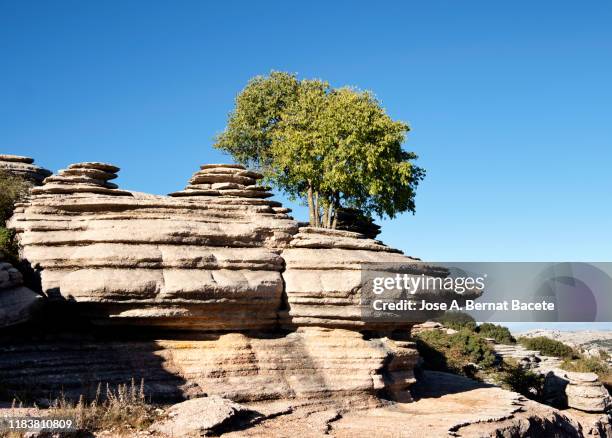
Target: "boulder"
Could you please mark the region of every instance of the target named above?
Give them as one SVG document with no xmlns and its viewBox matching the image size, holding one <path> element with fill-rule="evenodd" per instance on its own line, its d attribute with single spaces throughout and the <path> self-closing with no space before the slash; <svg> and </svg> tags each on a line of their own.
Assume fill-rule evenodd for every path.
<svg viewBox="0 0 612 438">
<path fill-rule="evenodd" d="M 34 159 L 29 157 L 13 155 L 0 154 L 0 171 L 4 171 L 8 173 L 16 175 L 30 181 L 36 185 L 40 185 L 46 177 L 50 176 L 52 172 L 34 164 Z"/>
<path fill-rule="evenodd" d="M 559 369 L 553 369 L 546 376 L 544 387 L 544 396 L 548 403 L 555 406 L 562 407 L 570 407 L 581 411 L 594 413 L 607 412 L 612 408 L 612 399 L 606 388 L 599 380 L 597 375 L 593 373 L 587 373 L 571 372 Z"/>
<path fill-rule="evenodd" d="M 215 396 L 209 397 L 197 398 L 173 405 L 165 412 L 169 419 L 153 424 L 149 430 L 170 436 L 183 437 L 217 436 L 234 428 L 247 426 L 262 415 L 230 400 Z"/>
<path fill-rule="evenodd" d="M 0 260 L 0 328 L 9 326 L 25 322 L 29 320 L 33 311 L 39 303 L 40 296 L 28 288 L 23 286 L 23 278 L 21 273 L 9 263 Z"/>
</svg>

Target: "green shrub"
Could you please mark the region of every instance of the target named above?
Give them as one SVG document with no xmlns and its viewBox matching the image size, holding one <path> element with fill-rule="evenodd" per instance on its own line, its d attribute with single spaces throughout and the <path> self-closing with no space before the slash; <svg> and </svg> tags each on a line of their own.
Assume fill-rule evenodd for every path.
<svg viewBox="0 0 612 438">
<path fill-rule="evenodd" d="M 608 364 L 600 359 L 592 357 L 581 357 L 574 360 L 568 359 L 570 358 L 564 360 L 560 367 L 565 370 L 569 371 L 578 372 L 588 372 L 600 374 L 605 374 L 610 372 L 610 368 Z"/>
<path fill-rule="evenodd" d="M 572 358 L 577 357 L 576 353 L 573 348 L 563 343 L 546 337 L 541 336 L 530 338 L 522 337 L 518 339 L 519 343 L 526 348 L 530 350 L 537 350 L 543 355 L 564 358 Z"/>
<path fill-rule="evenodd" d="M 445 327 L 457 330 L 467 329 L 471 331 L 475 330 L 477 325 L 476 321 L 469 315 L 464 313 L 458 312 L 447 312 L 440 317 L 434 320 L 444 325 Z"/>
<path fill-rule="evenodd" d="M 489 323 L 483 323 L 476 328 L 476 331 L 482 336 L 488 338 L 493 338 L 497 343 L 504 344 L 512 344 L 516 343 L 516 339 L 512 335 L 507 327 L 502 326 Z"/>
<path fill-rule="evenodd" d="M 540 400 L 542 399 L 545 377 L 544 375 L 527 370 L 518 364 L 511 361 L 505 361 L 499 373 L 502 385 L 506 388 L 519 393 L 531 399 Z"/>
<path fill-rule="evenodd" d="M 452 334 L 437 330 L 425 331 L 416 335 L 417 341 L 417 348 L 427 368 L 442 371 L 447 371 L 470 376 L 469 365 L 474 364 L 481 368 L 488 368 L 493 366 L 496 360 L 493 349 L 479 336 L 465 328 L 456 333 Z"/>
<path fill-rule="evenodd" d="M 4 227 L 6 225 L 6 221 L 12 214 L 14 208 L 14 204 L 26 196 L 31 185 L 27 180 L 0 170 L 0 226 Z"/>
</svg>

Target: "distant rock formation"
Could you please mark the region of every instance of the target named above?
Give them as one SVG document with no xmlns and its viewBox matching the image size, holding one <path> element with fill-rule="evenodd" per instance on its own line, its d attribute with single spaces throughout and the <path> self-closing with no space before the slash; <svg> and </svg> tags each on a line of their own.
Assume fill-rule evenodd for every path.
<svg viewBox="0 0 612 438">
<path fill-rule="evenodd" d="M 30 181 L 36 185 L 41 185 L 44 179 L 52 174 L 52 172 L 48 170 L 33 164 L 34 160 L 33 158 L 14 155 L 0 154 L 0 170 L 19 176 Z"/>
</svg>

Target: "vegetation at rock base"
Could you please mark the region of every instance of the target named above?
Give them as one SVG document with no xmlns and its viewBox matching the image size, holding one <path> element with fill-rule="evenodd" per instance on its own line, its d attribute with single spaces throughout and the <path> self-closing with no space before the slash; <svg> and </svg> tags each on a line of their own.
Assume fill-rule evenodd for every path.
<svg viewBox="0 0 612 438">
<path fill-rule="evenodd" d="M 446 327 L 456 330 L 467 329 L 471 331 L 475 331 L 477 324 L 475 320 L 469 315 L 465 313 L 449 311 L 434 320 L 442 324 Z"/>
<path fill-rule="evenodd" d="M 62 396 L 54 401 L 45 412 L 45 418 L 69 418 L 74 419 L 77 432 L 65 434 L 61 436 L 90 436 L 89 433 L 104 430 L 116 432 L 120 436 L 132 436 L 131 432 L 147 429 L 160 415 L 160 411 L 148 402 L 145 395 L 143 380 L 138 386 L 133 379 L 130 384 L 122 384 L 113 389 L 107 384 L 105 390 L 99 385 L 95 398 L 87 402 L 82 395 L 76 403 L 68 400 Z"/>
<path fill-rule="evenodd" d="M 417 154 L 403 150 L 401 146 L 410 128 L 405 123 L 391 119 L 371 92 L 346 87 L 334 89 L 326 82 L 320 80 L 298 79 L 296 75 L 283 72 L 273 72 L 268 76 L 258 76 L 252 79 L 236 98 L 234 111 L 230 113 L 226 129 L 216 139 L 215 147 L 230 153 L 238 162 L 259 168 L 265 175 L 267 180 L 295 199 L 302 199 L 309 205 L 309 223 L 315 227 L 336 228 L 336 211 L 342 207 L 358 208 L 366 214 L 393 217 L 401 212 L 415 212 L 415 190 L 425 173 L 423 169 L 413 164 Z"/>
<path fill-rule="evenodd" d="M 505 358 L 497 372 L 495 379 L 500 386 L 519 393 L 529 398 L 540 401 L 543 395 L 545 376 L 526 369 L 514 361 Z"/>
<path fill-rule="evenodd" d="M 28 181 L 0 170 L 0 257 L 3 253 L 10 261 L 16 259 L 17 247 L 14 237 L 13 231 L 6 228 L 6 222 L 11 216 L 15 204 L 26 196 L 31 185 Z"/>
<path fill-rule="evenodd" d="M 542 336 L 530 338 L 526 337 L 521 337 L 517 340 L 521 345 L 530 350 L 537 350 L 543 355 L 571 359 L 577 357 L 576 351 L 571 347 L 559 341 Z"/>
<path fill-rule="evenodd" d="M 485 337 L 494 339 L 496 343 L 503 344 L 512 344 L 516 343 L 516 339 L 512 335 L 509 329 L 503 326 L 490 323 L 482 323 L 476 327 L 476 331 L 481 335 Z"/>
<path fill-rule="evenodd" d="M 417 348 L 428 369 L 451 372 L 474 378 L 477 370 L 492 367 L 496 361 L 495 353 L 487 342 L 477 334 L 467 329 L 462 329 L 456 333 L 450 334 L 440 330 L 425 331 L 415 335 L 417 343 Z"/>
</svg>

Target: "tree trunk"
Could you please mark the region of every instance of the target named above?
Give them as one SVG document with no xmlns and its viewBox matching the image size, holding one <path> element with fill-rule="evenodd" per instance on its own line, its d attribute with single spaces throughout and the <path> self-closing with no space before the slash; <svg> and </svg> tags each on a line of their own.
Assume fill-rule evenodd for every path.
<svg viewBox="0 0 612 438">
<path fill-rule="evenodd" d="M 319 199 L 319 195 L 318 192 L 314 192 L 314 207 L 315 227 L 319 227 L 321 226 L 320 221 Z"/>
<path fill-rule="evenodd" d="M 334 216 L 333 221 L 331 224 L 330 228 L 335 229 L 336 229 L 337 223 L 338 214 L 337 214 L 340 207 L 340 200 L 339 193 L 335 193 L 334 198 Z"/>
<path fill-rule="evenodd" d="M 311 186 L 309 184 L 308 188 L 308 192 L 307 195 L 308 199 L 309 217 L 309 224 L 312 226 L 316 226 L 315 220 L 316 220 L 314 205 L 313 191 Z"/>
</svg>

